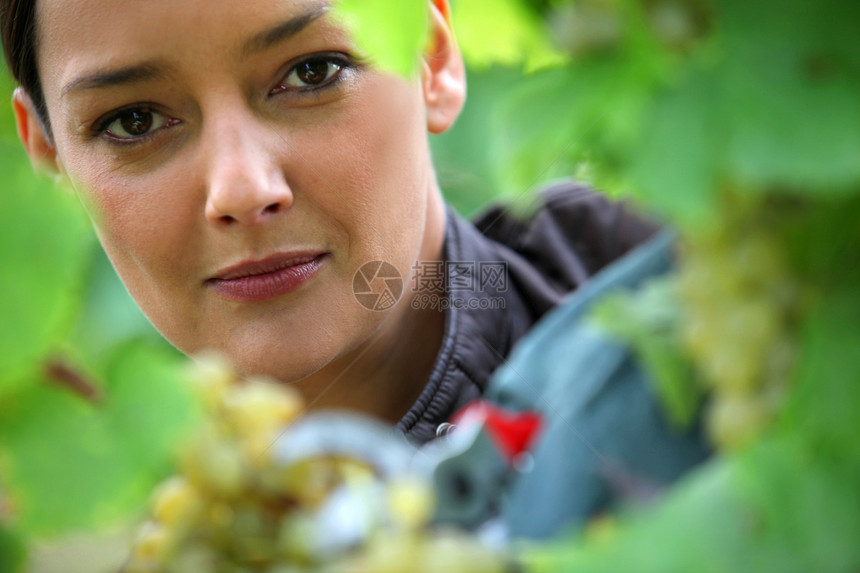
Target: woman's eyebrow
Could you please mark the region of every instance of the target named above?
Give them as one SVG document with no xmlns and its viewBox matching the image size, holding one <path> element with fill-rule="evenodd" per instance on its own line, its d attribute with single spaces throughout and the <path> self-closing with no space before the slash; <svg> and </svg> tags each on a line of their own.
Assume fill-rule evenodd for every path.
<svg viewBox="0 0 860 573">
<path fill-rule="evenodd" d="M 70 82 L 61 89 L 61 97 L 66 96 L 70 91 L 104 88 L 125 85 L 163 78 L 169 74 L 165 62 L 153 61 L 114 70 L 101 70 L 85 75 Z M 255 35 L 245 42 L 241 51 L 244 58 L 265 50 L 296 35 L 316 20 L 326 14 L 329 10 L 328 1 L 322 4 Z"/>
<path fill-rule="evenodd" d="M 70 82 L 62 88 L 61 97 L 66 96 L 70 91 L 102 88 L 131 84 L 149 80 L 165 78 L 168 74 L 165 63 L 157 61 L 152 61 L 113 70 L 99 71 L 85 75 Z"/>
<path fill-rule="evenodd" d="M 291 18 L 271 28 L 257 34 L 250 38 L 243 46 L 241 52 L 243 59 L 265 50 L 296 35 L 316 20 L 326 14 L 329 10 L 328 2 L 324 4 L 311 9 L 304 13 Z"/>
</svg>

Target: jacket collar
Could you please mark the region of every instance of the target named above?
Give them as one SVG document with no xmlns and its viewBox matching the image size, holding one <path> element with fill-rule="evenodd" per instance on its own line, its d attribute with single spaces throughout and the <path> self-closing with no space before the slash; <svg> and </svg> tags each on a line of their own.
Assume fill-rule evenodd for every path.
<svg viewBox="0 0 860 573">
<path fill-rule="evenodd" d="M 512 332 L 512 315 L 521 318 L 530 314 L 510 279 L 505 261 L 496 244 L 448 207 L 445 237 L 445 290 L 439 293 L 439 301 L 444 303 L 445 323 L 442 343 L 431 374 L 418 399 L 395 427 L 413 441 L 421 443 L 434 439 L 439 426 L 466 404 L 480 397 L 491 375 L 503 362 L 514 342 L 523 332 Z M 526 327 L 515 328 L 524 332 Z"/>
</svg>

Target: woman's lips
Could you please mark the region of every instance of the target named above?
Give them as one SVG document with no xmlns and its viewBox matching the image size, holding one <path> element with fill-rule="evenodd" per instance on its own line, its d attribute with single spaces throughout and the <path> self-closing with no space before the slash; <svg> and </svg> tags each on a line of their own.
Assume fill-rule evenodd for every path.
<svg viewBox="0 0 860 573">
<path fill-rule="evenodd" d="M 310 280 L 327 259 L 328 253 L 288 253 L 270 257 L 261 261 L 244 263 L 221 270 L 213 277 L 205 281 L 207 285 L 223 296 L 233 300 L 248 302 L 262 301 L 294 291 Z"/>
</svg>

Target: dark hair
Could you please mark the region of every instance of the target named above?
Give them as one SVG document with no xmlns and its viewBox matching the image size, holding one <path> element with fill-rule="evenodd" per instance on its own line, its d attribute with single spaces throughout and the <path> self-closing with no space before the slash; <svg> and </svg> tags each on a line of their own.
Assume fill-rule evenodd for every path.
<svg viewBox="0 0 860 573">
<path fill-rule="evenodd" d="M 49 118 L 37 67 L 37 41 L 36 0 L 0 0 L 0 32 L 2 32 L 2 46 L 5 58 L 13 77 L 28 94 L 32 100 L 39 120 L 49 136 L 51 135 Z"/>
</svg>

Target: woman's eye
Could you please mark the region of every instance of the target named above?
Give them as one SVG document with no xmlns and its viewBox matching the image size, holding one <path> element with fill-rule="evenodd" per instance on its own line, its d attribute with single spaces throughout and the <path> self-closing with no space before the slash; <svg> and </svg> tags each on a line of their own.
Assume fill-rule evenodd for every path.
<svg viewBox="0 0 860 573">
<path fill-rule="evenodd" d="M 123 111 L 115 115 L 104 124 L 103 131 L 114 138 L 128 140 L 141 138 L 166 125 L 169 121 L 164 116 L 147 108 L 137 108 Z"/>
<path fill-rule="evenodd" d="M 346 67 L 343 63 L 327 58 L 314 58 L 300 63 L 290 70 L 282 85 L 283 88 L 298 88 L 321 87 L 329 82 L 339 74 Z"/>
</svg>

